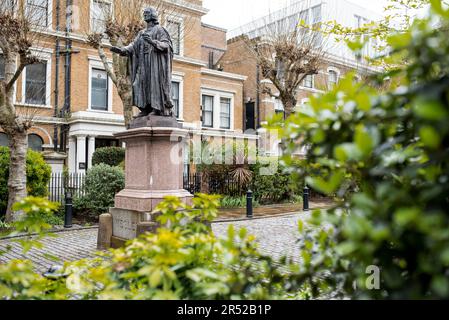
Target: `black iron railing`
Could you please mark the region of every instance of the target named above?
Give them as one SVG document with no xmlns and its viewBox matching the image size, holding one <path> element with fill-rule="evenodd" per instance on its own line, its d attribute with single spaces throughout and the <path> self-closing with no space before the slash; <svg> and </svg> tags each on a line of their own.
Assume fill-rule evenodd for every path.
<svg viewBox="0 0 449 320">
<path fill-rule="evenodd" d="M 67 191 L 71 192 L 72 197 L 80 197 L 84 195 L 85 173 L 71 173 L 67 174 L 61 173 L 52 173 L 51 178 L 49 182 L 48 189 L 48 199 L 54 202 L 65 203 L 65 195 Z"/>
<path fill-rule="evenodd" d="M 197 173 L 193 174 L 184 174 L 183 179 L 183 188 L 188 191 L 192 194 L 200 193 L 201 191 L 201 175 L 200 173 Z"/>
<path fill-rule="evenodd" d="M 183 188 L 193 194 L 203 192 L 203 193 L 227 195 L 232 196 L 242 196 L 246 194 L 246 188 L 230 176 L 225 177 L 221 177 L 205 175 L 204 176 L 200 173 L 196 173 L 192 174 L 183 174 Z M 67 191 L 70 191 L 73 198 L 77 198 L 84 195 L 85 175 L 84 173 L 72 173 L 68 174 L 60 173 L 52 173 L 48 186 L 48 200 L 65 204 L 65 196 Z"/>
</svg>

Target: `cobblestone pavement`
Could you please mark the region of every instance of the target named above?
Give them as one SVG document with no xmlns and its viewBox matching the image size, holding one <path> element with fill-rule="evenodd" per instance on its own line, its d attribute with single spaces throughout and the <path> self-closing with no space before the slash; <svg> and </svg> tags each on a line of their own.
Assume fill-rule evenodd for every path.
<svg viewBox="0 0 449 320">
<path fill-rule="evenodd" d="M 259 245 L 260 252 L 273 258 L 278 259 L 283 256 L 287 256 L 297 262 L 300 260 L 298 246 L 296 243 L 299 238 L 298 224 L 299 220 L 307 220 L 310 215 L 309 213 L 303 213 L 299 214 L 291 215 L 280 217 L 267 218 L 259 219 L 218 223 L 212 225 L 213 230 L 217 237 L 222 237 L 226 236 L 229 226 L 234 225 L 235 229 L 238 230 L 244 227 L 248 232 L 248 234 L 256 236 L 256 239 Z"/>
<path fill-rule="evenodd" d="M 56 238 L 47 238 L 43 240 L 44 248 L 40 249 L 33 248 L 25 255 L 22 254 L 22 249 L 19 243 L 14 241 L 18 239 L 8 239 L 0 240 L 0 251 L 6 251 L 5 255 L 0 255 L 0 264 L 13 259 L 28 259 L 34 262 L 37 271 L 45 271 L 51 266 L 57 264 L 62 264 L 63 261 L 72 261 L 81 259 L 94 257 L 96 252 L 97 232 L 96 228 L 70 231 L 58 233 Z M 286 255 L 296 261 L 299 261 L 298 246 L 296 245 L 299 235 L 297 227 L 299 219 L 305 219 L 309 215 L 303 213 L 295 215 L 240 221 L 213 223 L 212 227 L 215 234 L 219 237 L 224 237 L 227 233 L 228 228 L 232 223 L 238 231 L 241 228 L 246 228 L 249 234 L 255 235 L 259 244 L 261 252 L 276 258 Z M 51 255 L 60 259 L 60 261 L 54 261 L 46 255 Z M 5 250 L 9 245 L 11 250 Z"/>
<path fill-rule="evenodd" d="M 42 249 L 33 248 L 23 256 L 22 247 L 17 241 L 17 238 L 0 240 L 0 251 L 5 252 L 0 257 L 0 264 L 10 260 L 19 259 L 26 259 L 32 261 L 37 272 L 47 271 L 49 267 L 57 264 L 61 264 L 65 261 L 73 261 L 85 258 L 91 258 L 95 257 L 98 228 L 91 228 L 85 229 L 56 233 L 56 237 L 52 237 L 46 238 L 41 241 L 44 246 Z M 60 259 L 55 261 L 52 257 Z"/>
</svg>

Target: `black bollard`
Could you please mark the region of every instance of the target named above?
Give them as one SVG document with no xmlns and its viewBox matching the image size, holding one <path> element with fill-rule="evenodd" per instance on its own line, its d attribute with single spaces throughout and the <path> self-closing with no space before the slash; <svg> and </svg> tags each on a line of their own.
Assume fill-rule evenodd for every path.
<svg viewBox="0 0 449 320">
<path fill-rule="evenodd" d="M 70 191 L 67 191 L 65 197 L 65 211 L 64 228 L 72 228 L 73 207 L 72 200 L 72 195 Z"/>
<path fill-rule="evenodd" d="M 310 190 L 306 185 L 303 190 L 303 211 L 309 211 L 309 202 Z"/>
<path fill-rule="evenodd" d="M 247 218 L 253 218 L 253 192 L 250 190 L 248 190 L 247 195 L 246 209 L 247 213 Z"/>
</svg>

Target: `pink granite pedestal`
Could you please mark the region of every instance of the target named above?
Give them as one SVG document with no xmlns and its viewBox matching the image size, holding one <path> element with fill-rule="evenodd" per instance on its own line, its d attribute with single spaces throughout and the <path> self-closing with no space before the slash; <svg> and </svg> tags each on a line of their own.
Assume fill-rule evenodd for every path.
<svg viewBox="0 0 449 320">
<path fill-rule="evenodd" d="M 184 166 L 183 143 L 189 132 L 180 128 L 176 120 L 156 117 L 152 119 L 140 119 L 132 124 L 131 129 L 114 135 L 121 141 L 126 143 L 125 180 L 125 189 L 118 193 L 115 198 L 115 207 L 109 210 L 112 217 L 112 247 L 121 246 L 127 240 L 135 238 L 142 232 L 155 231 L 157 226 L 155 217 L 152 213 L 156 206 L 167 196 L 177 196 L 185 203 L 190 204 L 193 197 L 189 192 L 183 189 L 183 170 Z M 153 126 L 158 124 L 166 125 L 164 127 Z"/>
</svg>

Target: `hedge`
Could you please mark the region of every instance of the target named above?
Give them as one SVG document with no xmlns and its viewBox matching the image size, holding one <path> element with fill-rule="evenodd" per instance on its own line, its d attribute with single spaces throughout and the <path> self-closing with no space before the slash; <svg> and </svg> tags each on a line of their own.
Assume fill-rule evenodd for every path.
<svg viewBox="0 0 449 320">
<path fill-rule="evenodd" d="M 101 164 L 105 164 L 111 166 L 119 166 L 125 159 L 125 149 L 120 147 L 105 147 L 103 148 L 99 148 L 94 152 L 92 160 L 92 164 L 93 166 Z"/>
</svg>

